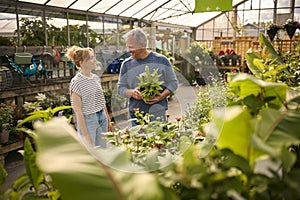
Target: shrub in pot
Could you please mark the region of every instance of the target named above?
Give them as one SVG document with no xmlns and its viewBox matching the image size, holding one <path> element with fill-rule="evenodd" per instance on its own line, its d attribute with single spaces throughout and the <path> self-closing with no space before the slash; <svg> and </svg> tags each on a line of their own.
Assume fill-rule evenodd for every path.
<svg viewBox="0 0 300 200">
<path fill-rule="evenodd" d="M 8 142 L 10 129 L 11 129 L 13 125 L 14 113 L 14 107 L 11 105 L 3 103 L 1 103 L 0 106 L 0 133 L 1 138 L 0 142 L 3 143 L 4 143 Z"/>
</svg>

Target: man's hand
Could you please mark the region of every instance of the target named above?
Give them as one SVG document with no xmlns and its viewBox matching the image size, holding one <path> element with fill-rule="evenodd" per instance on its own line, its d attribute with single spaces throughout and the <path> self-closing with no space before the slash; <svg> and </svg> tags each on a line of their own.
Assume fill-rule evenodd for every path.
<svg viewBox="0 0 300 200">
<path fill-rule="evenodd" d="M 171 94 L 171 93 L 172 92 L 167 89 L 165 89 L 162 93 L 158 94 L 148 101 L 145 101 L 146 104 L 154 104 L 160 101 L 161 101 L 166 98 Z"/>
<path fill-rule="evenodd" d="M 142 100 L 143 98 L 139 90 L 139 89 L 136 88 L 132 90 L 132 92 L 131 97 L 137 100 Z"/>
<path fill-rule="evenodd" d="M 164 99 L 165 98 L 162 94 L 158 94 L 151 99 L 147 101 L 144 102 L 147 104 L 154 104 Z"/>
</svg>

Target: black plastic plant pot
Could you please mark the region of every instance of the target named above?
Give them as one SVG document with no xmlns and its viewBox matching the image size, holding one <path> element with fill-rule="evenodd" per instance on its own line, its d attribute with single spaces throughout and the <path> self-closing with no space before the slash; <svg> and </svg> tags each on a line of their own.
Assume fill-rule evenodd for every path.
<svg viewBox="0 0 300 200">
<path fill-rule="evenodd" d="M 267 33 L 272 43 L 273 39 L 274 41 L 275 36 L 280 28 L 276 27 L 270 29 L 269 30 L 268 28 Z"/>
<path fill-rule="evenodd" d="M 287 32 L 287 33 L 289 37 L 291 41 L 296 31 L 297 27 L 298 26 L 287 24 L 285 24 L 284 27 Z"/>
</svg>

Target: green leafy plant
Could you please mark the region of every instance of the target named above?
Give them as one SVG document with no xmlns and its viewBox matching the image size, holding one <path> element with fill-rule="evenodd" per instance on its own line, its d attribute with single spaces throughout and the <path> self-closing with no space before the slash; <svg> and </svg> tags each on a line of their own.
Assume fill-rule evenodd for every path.
<svg viewBox="0 0 300 200">
<path fill-rule="evenodd" d="M 181 118 L 177 118 L 177 122 L 169 122 L 163 123 L 158 120 L 150 121 L 150 114 L 141 112 L 135 110 L 136 121 L 139 125 L 133 127 L 106 133 L 106 137 L 108 138 L 110 143 L 119 148 L 127 152 L 129 152 L 130 162 L 132 162 L 136 165 L 143 167 L 147 169 L 156 170 L 165 164 L 158 160 L 164 159 L 165 163 L 168 159 L 168 163 L 172 161 L 169 156 L 171 154 L 175 158 L 181 155 L 184 150 L 192 143 L 196 135 L 194 129 L 190 128 L 185 128 L 184 122 L 181 121 Z M 155 163 L 151 163 L 155 160 Z"/>
<path fill-rule="evenodd" d="M 221 108 L 226 106 L 227 90 L 228 90 L 224 84 L 211 76 L 210 77 L 212 84 L 208 85 L 205 87 L 199 87 L 197 91 L 197 100 L 191 104 L 189 106 L 185 113 L 184 119 L 186 126 L 194 127 L 198 127 L 198 131 L 202 132 L 202 125 L 207 123 L 211 121 L 211 113 L 212 109 Z"/>
<path fill-rule="evenodd" d="M 3 195 L 4 199 L 59 199 L 60 195 L 59 190 L 55 189 L 51 179 L 47 175 L 42 172 L 36 164 L 36 153 L 33 148 L 30 139 L 26 137 L 24 144 L 24 150 L 19 152 L 23 154 L 26 174 L 22 175 L 16 179 L 14 183 L 12 184 L 12 188 L 8 189 Z"/>
<path fill-rule="evenodd" d="M 10 129 L 13 127 L 14 117 L 14 106 L 10 105 L 11 104 L 1 103 L 0 106 L 0 133 L 2 129 L 2 125 L 5 124 L 9 124 L 9 127 L 6 127 Z"/>
<path fill-rule="evenodd" d="M 257 52 L 255 52 L 251 49 L 250 48 L 246 54 L 247 65 L 250 70 L 256 78 L 272 82 L 276 82 L 279 80 L 279 76 L 282 72 L 289 73 L 285 70 L 288 66 L 284 64 L 279 54 L 277 54 L 277 53 L 272 45 L 266 37 L 261 33 L 259 37 L 259 39 L 261 50 Z"/>
<path fill-rule="evenodd" d="M 197 66 L 212 64 L 213 64 L 213 60 L 212 57 L 213 53 L 211 49 L 207 48 L 205 44 L 202 44 L 198 42 L 192 42 L 190 46 L 186 51 L 185 54 L 187 61 L 191 63 L 192 65 Z"/>
<path fill-rule="evenodd" d="M 165 82 L 161 81 L 159 81 L 161 74 L 158 74 L 158 68 L 153 70 L 153 71 L 151 74 L 149 67 L 150 66 L 145 66 L 145 73 L 142 74 L 138 76 L 137 77 L 140 82 L 139 81 L 138 87 L 144 100 L 147 101 L 154 97 L 155 95 L 160 94 L 160 92 L 162 89 L 161 85 Z"/>
<path fill-rule="evenodd" d="M 14 183 L 14 187 L 5 192 L 7 199 L 12 195 L 16 195 L 14 199 L 28 199 L 29 197 L 37 199 L 65 199 L 80 200 L 84 199 L 95 200 L 100 198 L 107 199 L 168 199 L 173 200 L 177 199 L 176 195 L 168 188 L 164 187 L 159 181 L 154 174 L 148 173 L 137 174 L 129 173 L 125 173 L 109 168 L 113 163 L 119 167 L 127 164 L 126 159 L 118 159 L 127 156 L 122 152 L 109 155 L 110 160 L 105 163 L 95 159 L 95 156 L 90 153 L 96 149 L 89 149 L 82 144 L 78 139 L 74 137 L 74 131 L 70 125 L 65 119 L 56 117 L 44 123 L 40 122 L 34 125 L 34 131 L 36 136 L 34 140 L 37 148 L 36 157 L 30 149 L 27 153 L 29 157 L 30 162 L 26 163 L 30 166 L 30 169 L 26 168 L 27 176 L 22 177 Z M 27 196 L 20 196 L 21 192 L 26 191 L 25 188 L 29 189 L 34 185 L 34 191 L 29 190 Z M 47 188 L 38 188 L 43 185 Z M 39 196 L 34 192 L 39 191 Z M 24 156 L 28 148 L 26 146 Z M 48 174 L 44 177 L 42 174 Z M 100 155 L 104 153 L 99 152 Z"/>
<path fill-rule="evenodd" d="M 287 66 L 286 70 L 285 70 L 280 73 L 279 80 L 286 83 L 288 86 L 293 87 L 298 87 L 300 84 L 300 44 L 299 42 L 295 42 L 294 45 L 294 50 L 290 52 L 283 53 L 282 58 L 283 61 Z"/>
<path fill-rule="evenodd" d="M 36 111 L 29 113 L 29 116 L 22 120 L 18 123 L 18 126 L 22 126 L 24 124 L 28 122 L 39 120 L 48 121 L 54 117 L 58 112 L 68 109 L 70 109 L 73 107 L 71 106 L 58 106 L 60 107 L 51 108 L 45 109 L 47 110 L 42 110 Z M 68 121 L 71 122 L 72 116 L 71 114 Z"/>
</svg>

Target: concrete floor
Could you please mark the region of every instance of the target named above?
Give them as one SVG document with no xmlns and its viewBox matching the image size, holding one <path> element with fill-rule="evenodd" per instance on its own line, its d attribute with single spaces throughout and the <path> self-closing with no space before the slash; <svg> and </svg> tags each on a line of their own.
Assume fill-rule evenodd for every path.
<svg viewBox="0 0 300 200">
<path fill-rule="evenodd" d="M 10 152 L 6 157 L 6 159 L 5 168 L 8 174 L 4 183 L 2 186 L 2 192 L 4 192 L 8 189 L 12 187 L 13 182 L 19 177 L 23 175 L 26 172 L 22 155 L 21 155 L 15 151 L 14 152 Z"/>
</svg>

